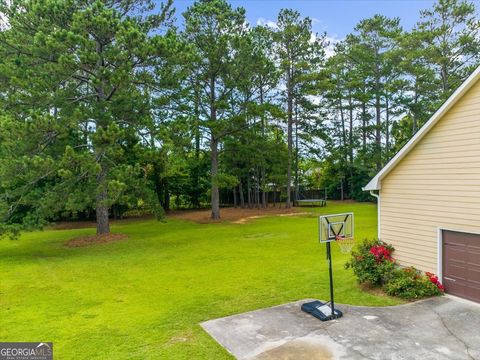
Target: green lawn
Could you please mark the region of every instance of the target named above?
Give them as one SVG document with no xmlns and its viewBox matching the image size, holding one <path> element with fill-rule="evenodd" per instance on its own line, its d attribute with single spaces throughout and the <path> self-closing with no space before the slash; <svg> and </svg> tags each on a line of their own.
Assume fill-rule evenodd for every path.
<svg viewBox="0 0 480 360">
<path fill-rule="evenodd" d="M 129 234 L 129 239 L 90 247 L 68 248 L 63 245 L 65 241 L 79 235 L 93 233 L 93 229 L 71 230 L 54 230 L 24 234 L 19 240 L 0 240 L 0 340 L 5 341 L 54 341 L 56 359 L 221 359 L 231 357 L 197 325 L 202 321 L 306 298 L 327 298 L 328 288 L 325 248 L 317 243 L 317 220 L 315 216 L 278 217 L 259 218 L 245 224 L 222 223 L 206 225 L 171 219 L 162 224 L 152 220 L 126 223 L 114 226 L 113 231 Z M 400 303 L 395 299 L 376 296 L 360 291 L 350 270 L 345 270 L 343 266 L 347 258 L 333 245 L 336 302 L 363 305 L 390 305 Z M 316 214 L 355 211 L 356 238 L 374 237 L 376 233 L 376 205 L 329 202 L 328 207 L 308 210 Z"/>
</svg>

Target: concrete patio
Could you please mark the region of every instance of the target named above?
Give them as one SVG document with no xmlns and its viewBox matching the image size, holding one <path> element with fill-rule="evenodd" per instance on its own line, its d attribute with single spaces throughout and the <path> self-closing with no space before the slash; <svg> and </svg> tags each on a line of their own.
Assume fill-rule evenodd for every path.
<svg viewBox="0 0 480 360">
<path fill-rule="evenodd" d="M 307 299 L 275 307 L 250 312 L 204 322 L 200 325 L 217 341 L 238 359 L 275 360 L 287 359 L 291 360 L 364 359 L 436 359 L 480 359 L 480 305 L 459 299 L 446 296 L 393 307 L 365 307 L 345 305 L 337 306 L 344 312 L 344 317 L 335 321 L 322 322 L 300 310 L 300 305 L 312 299 Z"/>
</svg>

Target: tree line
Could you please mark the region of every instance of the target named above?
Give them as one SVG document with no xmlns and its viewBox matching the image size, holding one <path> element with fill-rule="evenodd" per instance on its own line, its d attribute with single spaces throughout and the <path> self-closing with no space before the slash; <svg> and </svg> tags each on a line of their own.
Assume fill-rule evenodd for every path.
<svg viewBox="0 0 480 360">
<path fill-rule="evenodd" d="M 361 21 L 343 40 L 333 40 L 312 30 L 312 20 L 291 9 L 281 9 L 274 25 L 250 25 L 243 8 L 234 8 L 225 0 L 197 0 L 181 16 L 182 26 L 175 26 L 174 2 L 168 0 L 159 7 L 151 0 L 14 0 L 0 3 L 0 203 L 1 233 L 6 234 L 43 225 L 59 219 L 96 218 L 98 234 L 109 233 L 109 219 L 130 212 L 148 212 L 160 217 L 171 205 L 193 207 L 210 206 L 213 220 L 220 218 L 221 197 L 227 195 L 239 206 L 267 207 L 269 191 L 289 208 L 305 189 L 326 189 L 330 197 L 369 200 L 360 189 L 402 146 L 479 63 L 480 25 L 473 2 L 457 0 L 441 0 L 419 14 L 418 23 L 410 30 L 403 29 L 399 19 L 377 15 Z"/>
</svg>

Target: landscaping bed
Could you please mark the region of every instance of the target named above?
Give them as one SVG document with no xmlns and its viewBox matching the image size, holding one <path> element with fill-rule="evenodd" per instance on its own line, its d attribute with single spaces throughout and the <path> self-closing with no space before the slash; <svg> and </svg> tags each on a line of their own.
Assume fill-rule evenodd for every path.
<svg viewBox="0 0 480 360">
<path fill-rule="evenodd" d="M 359 283 L 370 288 L 381 289 L 388 295 L 392 296 L 396 296 L 406 300 L 414 300 L 434 296 L 438 296 L 444 294 L 444 288 L 435 274 L 428 272 L 423 272 L 413 267 L 405 267 L 399 266 L 393 257 L 394 247 L 379 240 L 363 240 L 352 253 L 351 259 L 346 263 L 345 267 L 353 269 Z"/>
</svg>

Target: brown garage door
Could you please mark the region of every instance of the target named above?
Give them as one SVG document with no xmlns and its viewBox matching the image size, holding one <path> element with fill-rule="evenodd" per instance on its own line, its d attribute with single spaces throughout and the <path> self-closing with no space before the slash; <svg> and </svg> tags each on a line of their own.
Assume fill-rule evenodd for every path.
<svg viewBox="0 0 480 360">
<path fill-rule="evenodd" d="M 480 235 L 459 232 L 447 231 L 443 231 L 443 282 L 446 292 L 451 294 L 475 301 L 480 302 Z"/>
</svg>

